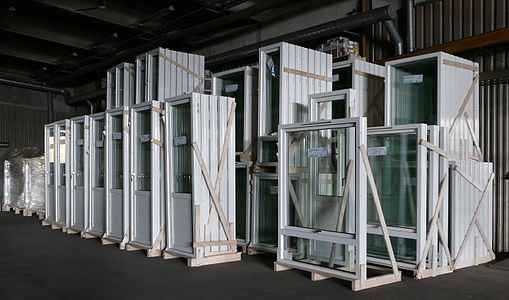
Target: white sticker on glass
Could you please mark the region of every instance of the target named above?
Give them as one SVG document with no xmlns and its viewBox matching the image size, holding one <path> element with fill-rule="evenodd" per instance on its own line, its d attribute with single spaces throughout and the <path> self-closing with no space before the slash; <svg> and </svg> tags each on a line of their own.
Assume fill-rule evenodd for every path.
<svg viewBox="0 0 509 300">
<path fill-rule="evenodd" d="M 225 92 L 228 93 L 234 92 L 238 90 L 238 84 L 230 84 L 225 87 Z"/>
<path fill-rule="evenodd" d="M 308 157 L 311 158 L 317 158 L 326 157 L 328 156 L 328 152 L 326 148 L 311 148 L 309 149 L 308 150 Z"/>
<path fill-rule="evenodd" d="M 278 187 L 277 185 L 275 186 L 271 186 L 270 189 L 270 194 L 276 194 L 277 196 L 278 192 Z"/>
<path fill-rule="evenodd" d="M 77 145 L 80 146 L 84 145 L 84 140 L 82 139 L 78 139 L 77 141 Z"/>
<path fill-rule="evenodd" d="M 339 81 L 339 74 L 333 74 L 333 76 L 332 81 L 335 82 Z"/>
<path fill-rule="evenodd" d="M 387 155 L 387 151 L 386 147 L 371 147 L 369 148 L 368 149 L 368 156 L 383 156 Z"/>
<path fill-rule="evenodd" d="M 96 140 L 95 147 L 98 148 L 103 148 L 104 146 L 104 141 L 102 140 Z"/>
<path fill-rule="evenodd" d="M 115 132 L 113 133 L 112 134 L 112 138 L 115 140 L 121 140 L 122 138 L 122 132 Z"/>
<path fill-rule="evenodd" d="M 139 137 L 140 143 L 143 143 L 150 142 L 151 138 L 151 135 L 149 134 L 143 134 L 145 135 L 140 135 L 140 139 Z"/>
<path fill-rule="evenodd" d="M 404 76 L 404 82 L 405 84 L 422 83 L 423 81 L 423 75 L 421 74 L 419 75 L 408 75 Z"/>
<path fill-rule="evenodd" d="M 187 144 L 187 137 L 185 136 L 182 136 L 174 138 L 174 142 L 173 140 L 175 146 L 183 145 Z"/>
</svg>

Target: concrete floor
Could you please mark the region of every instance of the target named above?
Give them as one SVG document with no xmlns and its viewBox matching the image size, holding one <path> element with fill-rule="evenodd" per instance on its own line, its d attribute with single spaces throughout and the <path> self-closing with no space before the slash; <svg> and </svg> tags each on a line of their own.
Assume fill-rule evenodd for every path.
<svg viewBox="0 0 509 300">
<path fill-rule="evenodd" d="M 406 273 L 402 282 L 358 292 L 351 292 L 349 283 L 335 279 L 313 282 L 309 278 L 309 273 L 293 270 L 281 272 L 271 271 L 275 256 L 267 254 L 242 257 L 242 262 L 195 268 L 188 268 L 184 260 L 163 260 L 159 258 L 146 258 L 143 252 L 125 252 L 112 245 L 103 247 L 97 239 L 84 239 L 42 226 L 36 217 L 23 217 L 12 212 L 0 212 L 0 299 L 116 299 L 249 299 L 253 298 L 266 299 L 432 299 L 509 299 L 509 270 L 502 270 L 485 265 L 459 270 L 443 276 L 418 281 L 411 279 Z"/>
</svg>

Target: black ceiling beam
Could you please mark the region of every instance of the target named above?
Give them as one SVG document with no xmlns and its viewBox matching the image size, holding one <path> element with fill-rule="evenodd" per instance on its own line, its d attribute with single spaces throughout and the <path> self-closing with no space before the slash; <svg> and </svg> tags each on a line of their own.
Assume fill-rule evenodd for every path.
<svg viewBox="0 0 509 300">
<path fill-rule="evenodd" d="M 85 67 L 71 74 L 53 79 L 49 83 L 53 85 L 72 80 L 72 79 L 90 72 L 94 72 L 106 70 L 109 67 L 123 61 L 130 60 L 138 54 L 145 52 L 181 38 L 195 34 L 200 34 L 206 32 L 210 32 L 231 26 L 236 23 L 242 21 L 268 9 L 290 2 L 295 2 L 291 0 L 274 0 L 270 1 L 263 1 L 243 10 L 219 18 L 204 22 L 186 29 L 170 32 L 152 41 L 131 49 L 129 49 L 119 53 L 113 57 L 102 62 Z"/>
</svg>

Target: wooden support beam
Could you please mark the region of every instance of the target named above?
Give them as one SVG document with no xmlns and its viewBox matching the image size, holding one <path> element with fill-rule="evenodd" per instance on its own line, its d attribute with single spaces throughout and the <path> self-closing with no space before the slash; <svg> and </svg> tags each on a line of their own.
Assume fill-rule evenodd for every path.
<svg viewBox="0 0 509 300">
<path fill-rule="evenodd" d="M 388 61 L 431 53 L 441 51 L 454 54 L 465 52 L 471 50 L 503 43 L 509 42 L 509 28 L 503 28 L 501 29 L 476 35 L 462 39 L 453 41 L 443 44 L 423 49 L 418 50 L 398 56 L 391 57 L 376 61 L 377 64 L 384 65 Z"/>
</svg>

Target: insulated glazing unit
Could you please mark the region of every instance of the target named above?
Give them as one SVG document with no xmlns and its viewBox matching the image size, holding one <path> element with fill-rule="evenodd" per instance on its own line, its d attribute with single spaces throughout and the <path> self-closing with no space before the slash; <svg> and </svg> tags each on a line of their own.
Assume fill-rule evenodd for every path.
<svg viewBox="0 0 509 300">
<path fill-rule="evenodd" d="M 280 184 L 278 224 L 279 231 L 276 270 L 295 268 L 312 272 L 312 277 L 316 280 L 320 278 L 334 277 L 352 281 L 352 289 L 357 290 L 402 280 L 394 261 L 392 274 L 383 275 L 373 278 L 367 278 L 367 212 L 366 177 L 371 175 L 366 165 L 365 153 L 366 137 L 366 118 L 352 118 L 314 123 L 289 124 L 280 126 L 279 140 L 281 153 L 279 179 Z M 388 241 L 386 224 L 382 222 L 381 226 Z M 377 215 L 384 221 L 382 210 L 377 208 Z M 391 242 L 387 242 L 386 250 L 392 254 Z M 299 178 L 299 184 L 294 184 L 293 176 Z M 377 197 L 373 202 L 379 204 Z"/>
<path fill-rule="evenodd" d="M 204 88 L 204 56 L 180 52 L 162 48 L 158 48 L 141 55 L 136 58 L 136 92 L 135 103 L 139 103 L 149 101 L 163 101 L 167 98 L 177 96 L 191 92 L 203 92 Z"/>
<path fill-rule="evenodd" d="M 148 250 L 148 256 L 158 256 L 165 246 L 164 231 L 165 201 L 163 150 L 163 124 L 161 102 L 155 101 L 150 101 L 132 106 L 130 110 L 131 134 L 130 145 L 131 187 L 130 194 L 130 218 L 129 228 L 130 235 L 127 250 L 131 248 L 144 249 Z"/>
<path fill-rule="evenodd" d="M 240 163 L 236 163 L 235 174 L 235 214 L 235 224 L 237 245 L 244 247 L 249 245 L 250 241 L 251 223 L 250 224 L 251 214 L 251 175 L 250 171 L 252 163 L 250 162 L 244 162 Z"/>
<path fill-rule="evenodd" d="M 119 108 L 107 110 L 105 114 L 106 136 L 106 140 L 105 155 L 106 159 L 105 166 L 106 170 L 105 185 L 106 192 L 105 197 L 106 204 L 105 209 L 105 233 L 102 240 L 106 243 L 111 242 L 120 243 L 121 249 L 125 248 L 125 245 L 129 239 L 129 210 L 130 188 L 130 144 L 129 107 L 124 106 Z"/>
<path fill-rule="evenodd" d="M 238 156 L 240 161 L 253 161 L 256 157 L 256 147 L 257 127 L 258 77 L 258 68 L 248 66 L 214 74 L 212 78 L 212 94 L 217 95 L 235 98 L 236 105 L 235 118 L 236 129 L 235 142 L 235 151 Z"/>
<path fill-rule="evenodd" d="M 167 227 L 167 246 L 164 257 L 180 256 L 188 258 L 188 265 L 195 266 L 240 260 L 240 253 L 236 250 L 235 227 L 235 151 L 234 147 L 235 127 L 235 99 L 221 96 L 193 93 L 168 99 L 165 105 L 167 119 L 166 128 L 167 153 L 166 167 L 167 205 L 166 221 Z"/>
<path fill-rule="evenodd" d="M 404 124 L 421 123 L 443 127 L 449 129 L 449 146 L 446 150 L 451 159 L 470 159 L 483 160 L 482 152 L 479 146 L 479 67 L 477 63 L 441 52 L 386 62 L 385 105 L 385 121 L 388 126 Z"/>
<path fill-rule="evenodd" d="M 70 119 L 71 129 L 71 140 L 70 165 L 71 177 L 69 211 L 69 228 L 73 231 L 83 232 L 85 229 L 85 223 L 88 218 L 88 205 L 89 195 L 88 193 L 89 183 L 89 116 L 81 116 Z"/>
<path fill-rule="evenodd" d="M 134 64 L 126 63 L 121 63 L 107 71 L 107 94 L 106 109 L 117 108 L 117 107 L 128 106 L 134 104 L 135 90 L 135 68 Z"/>
<path fill-rule="evenodd" d="M 105 197 L 106 196 L 105 187 L 105 113 L 97 113 L 89 116 L 89 122 L 90 126 L 89 135 L 89 159 L 89 173 L 90 177 L 89 181 L 90 185 L 89 191 L 88 216 L 85 233 L 89 234 L 96 237 L 102 237 L 105 231 L 105 212 L 106 208 Z"/>
<path fill-rule="evenodd" d="M 279 43 L 259 49 L 259 100 L 258 133 L 259 137 L 277 135 L 278 125 L 302 122 L 308 120 L 308 107 L 309 103 L 308 96 L 312 94 L 332 91 L 332 55 L 286 43 Z M 265 141 L 261 138 L 258 142 L 258 161 L 261 166 L 266 163 L 273 164 L 278 162 L 273 160 L 276 156 L 274 152 L 277 148 L 274 141 Z"/>
</svg>

